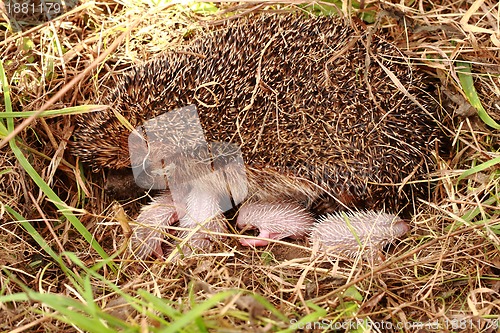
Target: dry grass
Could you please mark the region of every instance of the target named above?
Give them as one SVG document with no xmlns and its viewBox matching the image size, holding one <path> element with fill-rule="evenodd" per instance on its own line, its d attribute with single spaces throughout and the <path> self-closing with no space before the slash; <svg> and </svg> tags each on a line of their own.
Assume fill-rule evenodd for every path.
<svg viewBox="0 0 500 333">
<path fill-rule="evenodd" d="M 452 331 L 454 323 L 468 331 L 486 331 L 500 324 L 500 247 L 498 130 L 484 124 L 485 116 L 480 119 L 464 98 L 464 94 L 475 95 L 470 87 L 461 89 L 460 79 L 465 80 L 456 61 L 470 64 L 475 88 L 484 108 L 494 120 L 500 121 L 500 6 L 493 0 L 478 0 L 471 3 L 444 0 L 428 4 L 424 0 L 405 7 L 399 2 L 370 3 L 367 7 L 382 14 L 378 23 L 385 34 L 441 78 L 443 88 L 457 114 L 449 133 L 454 149 L 453 158 L 438 157 L 437 187 L 432 202 L 421 202 L 411 222 L 411 235 L 395 247 L 390 259 L 374 267 L 360 261 L 326 263 L 310 259 L 308 249 L 295 245 L 276 245 L 269 249 L 240 251 L 234 238 L 219 247 L 220 253 L 187 259 L 177 264 L 149 264 L 141 271 L 126 258 L 105 266 L 101 257 L 75 229 L 71 218 L 60 212 L 63 203 L 91 233 L 108 254 L 118 253 L 124 236 L 118 222 L 126 221 L 120 209 L 135 217 L 139 202 L 125 202 L 117 207 L 103 193 L 103 176 L 80 168 L 66 150 L 74 125 L 74 116 L 43 117 L 25 122 L 16 117 L 17 144 L 30 164 L 61 200 L 58 208 L 31 176 L 11 145 L 0 144 L 0 330 L 77 331 L 153 330 L 171 323 L 170 330 L 231 332 L 252 329 L 267 332 L 299 328 L 320 330 L 352 319 L 360 321 L 364 327 L 387 324 L 423 324 L 426 331 Z M 22 26 L 22 22 L 6 24 L 7 16 L 3 12 L 0 51 L 9 83 L 13 112 L 58 109 L 93 103 L 107 88 L 105 83 L 125 69 L 166 50 L 178 48 L 184 37 L 208 26 L 198 23 L 209 19 L 203 12 L 215 11 L 219 18 L 225 13 L 240 15 L 272 5 L 253 3 L 203 4 L 176 6 L 161 2 L 154 8 L 146 2 L 83 2 L 53 21 L 35 26 Z M 49 250 L 40 248 L 36 230 L 49 246 Z M 58 253 L 69 252 L 59 260 L 50 255 L 50 249 Z M 341 8 L 345 12 L 359 12 L 346 4 Z M 0 129 L 0 139 L 10 138 L 7 132 Z"/>
</svg>

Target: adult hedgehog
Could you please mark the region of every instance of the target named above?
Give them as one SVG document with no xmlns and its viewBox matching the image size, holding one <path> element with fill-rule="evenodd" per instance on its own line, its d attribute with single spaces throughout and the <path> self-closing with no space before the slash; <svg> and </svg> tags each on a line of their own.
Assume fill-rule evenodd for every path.
<svg viewBox="0 0 500 333">
<path fill-rule="evenodd" d="M 412 181 L 424 179 L 434 168 L 433 155 L 440 137 L 441 110 L 426 75 L 409 65 L 408 59 L 394 46 L 376 35 L 356 32 L 338 18 L 317 17 L 307 18 L 296 15 L 263 14 L 229 21 L 215 30 L 203 34 L 189 44 L 187 52 L 173 52 L 133 69 L 119 80 L 116 88 L 106 95 L 102 103 L 110 106 L 112 110 L 86 114 L 79 118 L 73 152 L 95 169 L 107 168 L 116 169 L 131 167 L 127 148 L 130 131 L 116 118 L 113 111 L 119 112 L 135 127 L 156 116 L 192 104 L 196 105 L 207 142 L 228 142 L 240 147 L 248 179 L 248 198 L 260 209 L 267 204 L 272 212 L 279 205 L 291 205 L 301 214 L 312 209 L 314 214 L 341 207 L 391 210 L 396 213 L 416 196 L 425 194 L 425 183 Z M 180 219 L 182 226 L 193 227 L 205 217 L 221 216 L 217 206 L 218 192 L 209 194 L 211 185 L 196 191 L 189 186 L 185 189 L 186 199 L 176 206 L 187 210 L 187 214 L 176 213 L 173 201 L 167 204 L 146 208 L 139 219 L 143 224 L 162 225 Z M 212 201 L 210 212 L 204 215 L 197 212 Z M 199 220 L 183 223 L 185 215 L 196 215 Z M 139 232 L 139 242 L 159 234 L 146 236 Z M 221 232 L 225 228 L 210 227 Z"/>
</svg>

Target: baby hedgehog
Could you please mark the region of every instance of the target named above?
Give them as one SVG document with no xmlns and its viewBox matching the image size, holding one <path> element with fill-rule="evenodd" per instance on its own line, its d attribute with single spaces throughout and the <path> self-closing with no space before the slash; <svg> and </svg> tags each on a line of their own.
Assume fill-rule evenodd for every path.
<svg viewBox="0 0 500 333">
<path fill-rule="evenodd" d="M 406 234 L 409 230 L 409 225 L 405 221 L 394 215 L 381 212 L 367 211 L 358 211 L 342 213 L 327 214 L 318 219 L 317 223 L 314 223 L 314 219 L 305 208 L 294 203 L 252 203 L 243 205 L 238 214 L 237 226 L 243 230 L 257 228 L 260 232 L 258 237 L 277 240 L 288 237 L 296 240 L 310 235 L 310 243 L 329 254 L 342 254 L 352 258 L 362 253 L 368 259 L 375 259 L 377 252 L 397 238 Z M 260 239 L 240 239 L 240 243 L 244 246 L 265 246 L 270 242 Z"/>
<path fill-rule="evenodd" d="M 298 239 L 306 237 L 310 232 L 312 225 L 313 227 L 314 219 L 311 214 L 304 206 L 294 202 L 281 202 L 275 203 L 269 202 L 267 203 L 252 203 L 244 204 L 240 209 L 238 213 L 237 226 L 243 230 L 250 229 L 259 229 L 260 232 L 258 237 L 277 240 L 289 237 L 293 239 Z M 269 242 L 265 240 L 251 239 L 240 239 L 240 243 L 244 246 L 266 246 Z"/>
<path fill-rule="evenodd" d="M 405 221 L 394 215 L 381 212 L 365 211 L 367 212 L 355 212 L 328 214 L 320 219 L 318 223 L 312 229 L 310 240 L 313 245 L 317 244 L 320 250 L 324 250 L 329 254 L 343 254 L 349 257 L 355 257 L 361 252 L 368 258 L 372 259 L 376 258 L 377 251 L 379 251 L 393 240 L 406 234 L 409 230 L 409 226 Z"/>
<path fill-rule="evenodd" d="M 185 214 L 174 214 L 155 203 L 141 213 L 135 239 L 141 258 L 146 256 L 159 245 L 141 229 L 171 224 L 176 217 L 188 235 L 193 228 L 206 231 L 188 245 L 204 249 L 226 229 L 223 212 L 227 209 L 227 194 L 232 195 L 232 205 L 248 199 L 248 206 L 242 205 L 238 226 L 260 228 L 261 235 L 273 238 L 303 237 L 312 221 L 311 214 L 320 215 L 340 208 L 398 211 L 413 198 L 426 195 L 425 175 L 434 170 L 433 153 L 443 135 L 439 125 L 444 117 L 427 74 L 410 66 L 408 60 L 396 47 L 379 36 L 354 30 L 338 17 L 305 17 L 295 14 L 271 14 L 267 13 L 230 20 L 187 43 L 184 50 L 168 52 L 157 59 L 131 69 L 101 101 L 112 109 L 80 115 L 72 151 L 95 169 L 145 168 L 142 173 L 152 177 L 174 179 L 175 191 L 170 188 L 176 207 L 185 207 Z M 130 158 L 128 148 L 130 132 L 114 114 L 119 113 L 135 128 L 154 118 L 190 105 L 196 106 L 203 137 L 200 141 L 198 126 L 188 126 L 174 117 L 168 122 L 158 122 L 147 138 L 138 130 L 138 142 L 132 142 L 131 147 L 148 146 L 147 154 Z M 206 149 L 203 142 L 228 144 L 236 147 L 240 157 L 227 163 L 222 171 L 212 168 L 210 160 L 226 157 L 211 150 L 211 158 L 195 156 Z M 401 232 L 391 229 L 395 225 L 386 223 L 374 233 L 377 240 L 391 240 Z M 325 228 L 321 238 L 328 247 L 328 240 L 346 232 Z M 313 234 L 320 232 L 328 220 L 338 220 L 333 214 L 323 218 Z M 358 244 L 346 241 L 344 252 L 354 251 Z M 366 221 L 358 234 L 370 229 L 371 221 Z M 247 239 L 245 245 L 259 245 L 265 243 Z M 279 226 L 279 221 L 290 221 L 285 227 Z M 185 152 L 190 149 L 198 153 L 192 156 Z M 208 170 L 197 176 L 199 168 Z M 218 232 L 210 236 L 210 230 Z"/>
</svg>

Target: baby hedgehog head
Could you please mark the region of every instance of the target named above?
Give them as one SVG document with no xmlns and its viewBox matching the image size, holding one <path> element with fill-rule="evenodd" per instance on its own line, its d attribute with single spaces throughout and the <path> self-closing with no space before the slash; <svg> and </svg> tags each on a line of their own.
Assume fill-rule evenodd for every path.
<svg viewBox="0 0 500 333">
<path fill-rule="evenodd" d="M 259 237 L 278 240 L 288 237 L 295 239 L 306 237 L 309 233 L 314 222 L 314 218 L 303 206 L 298 203 L 292 202 L 263 202 L 259 203 L 249 203 L 242 206 L 239 212 L 237 220 L 237 226 L 242 229 L 259 229 Z M 244 246 L 264 246 L 270 243 L 266 240 L 250 239 L 240 239 L 240 243 Z"/>
<path fill-rule="evenodd" d="M 154 199 L 152 203 L 142 208 L 140 214 L 137 218 L 137 223 L 133 228 L 132 238 L 129 244 L 131 246 L 130 250 L 137 259 L 145 259 L 152 253 L 161 258 L 163 255 L 161 244 L 164 237 L 164 233 L 169 231 L 165 229 L 184 216 L 184 210 L 176 206 L 170 195 L 167 192 Z"/>
<path fill-rule="evenodd" d="M 325 215 L 313 229 L 311 235 L 311 244 L 319 244 L 319 249 L 331 254 L 343 254 L 351 257 L 355 257 L 361 253 L 368 258 L 374 258 L 377 252 L 397 238 L 402 236 L 408 232 L 410 228 L 407 222 L 395 215 L 381 212 L 365 211 L 364 212 L 338 213 Z"/>
</svg>

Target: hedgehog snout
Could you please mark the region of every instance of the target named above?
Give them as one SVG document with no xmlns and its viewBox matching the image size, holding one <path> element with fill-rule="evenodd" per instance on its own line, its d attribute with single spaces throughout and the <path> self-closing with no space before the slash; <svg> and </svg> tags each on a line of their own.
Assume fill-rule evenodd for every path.
<svg viewBox="0 0 500 333">
<path fill-rule="evenodd" d="M 314 222 L 314 219 L 308 210 L 298 202 L 287 201 L 283 202 L 260 202 L 244 204 L 240 209 L 237 221 L 237 226 L 244 231 L 251 229 L 259 229 L 259 237 L 264 238 L 277 240 L 289 237 L 296 239 L 306 237 L 309 233 Z M 264 246 L 269 243 L 266 241 L 247 240 L 241 239 L 240 243 L 245 246 Z"/>
<path fill-rule="evenodd" d="M 243 231 L 252 230 L 257 228 L 257 226 L 251 222 L 254 220 L 251 217 L 251 213 L 250 215 L 247 206 L 243 205 L 240 209 L 238 213 L 238 215 L 236 223 L 237 227 Z"/>
<path fill-rule="evenodd" d="M 393 222 L 393 226 L 392 230 L 394 231 L 394 237 L 400 237 L 406 234 L 410 231 L 410 227 L 409 220 L 401 219 L 398 220 Z"/>
</svg>

